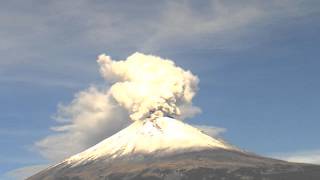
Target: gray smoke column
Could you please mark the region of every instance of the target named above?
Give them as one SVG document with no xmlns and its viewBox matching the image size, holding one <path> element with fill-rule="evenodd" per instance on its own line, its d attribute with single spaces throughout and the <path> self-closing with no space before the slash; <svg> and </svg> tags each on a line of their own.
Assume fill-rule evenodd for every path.
<svg viewBox="0 0 320 180">
<path fill-rule="evenodd" d="M 197 90 L 199 79 L 189 71 L 187 71 L 175 65 L 173 61 L 155 56 L 138 53 L 134 53 L 125 60 L 117 61 L 111 59 L 111 57 L 104 54 L 100 55 L 97 60 L 100 66 L 100 71 L 102 75 L 107 81 L 112 82 L 112 85 L 109 92 L 119 105 L 128 110 L 130 117 L 133 121 L 148 119 L 152 119 L 164 116 L 179 118 L 184 113 L 180 111 L 190 111 L 190 109 L 197 111 L 192 105 L 192 100 Z"/>
</svg>

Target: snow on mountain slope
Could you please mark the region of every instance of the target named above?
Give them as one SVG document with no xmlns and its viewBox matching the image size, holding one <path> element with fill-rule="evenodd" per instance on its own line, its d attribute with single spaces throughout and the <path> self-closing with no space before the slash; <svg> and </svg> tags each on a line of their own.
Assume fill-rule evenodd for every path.
<svg viewBox="0 0 320 180">
<path fill-rule="evenodd" d="M 160 117 L 160 118 L 153 120 L 136 121 L 126 128 L 106 139 L 94 146 L 80 153 L 75 155 L 64 161 L 65 162 L 75 164 L 80 164 L 84 162 L 97 159 L 101 157 L 108 159 L 113 159 L 119 157 L 136 154 L 153 154 L 156 156 L 160 156 L 174 152 L 182 152 L 206 149 L 215 149 L 217 148 L 230 149 L 234 148 L 221 141 L 213 138 L 203 133 L 199 130 L 178 120 L 166 117 Z"/>
</svg>

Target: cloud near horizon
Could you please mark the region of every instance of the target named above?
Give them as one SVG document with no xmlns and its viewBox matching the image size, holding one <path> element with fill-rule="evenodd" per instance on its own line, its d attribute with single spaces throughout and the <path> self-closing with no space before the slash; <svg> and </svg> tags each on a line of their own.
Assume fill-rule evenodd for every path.
<svg viewBox="0 0 320 180">
<path fill-rule="evenodd" d="M 1 178 L 3 178 L 13 180 L 21 180 L 25 179 L 42 170 L 50 166 L 46 164 L 44 165 L 36 165 L 28 166 L 12 170 L 6 173 L 5 174 L 4 176 L 0 177 Z"/>
<path fill-rule="evenodd" d="M 291 162 L 305 163 L 316 164 L 320 165 L 320 150 L 306 150 L 304 151 L 300 151 L 284 153 L 277 153 L 269 156 L 276 158 Z"/>
</svg>

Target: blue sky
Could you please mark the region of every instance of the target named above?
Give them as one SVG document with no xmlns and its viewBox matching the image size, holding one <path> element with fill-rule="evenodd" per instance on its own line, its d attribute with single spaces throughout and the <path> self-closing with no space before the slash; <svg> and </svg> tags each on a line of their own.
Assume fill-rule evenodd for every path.
<svg viewBox="0 0 320 180">
<path fill-rule="evenodd" d="M 242 148 L 259 154 L 283 158 L 292 158 L 296 154 L 315 157 L 320 157 L 319 129 L 320 95 L 319 71 L 320 23 L 320 2 L 315 0 L 269 1 L 168 1 L 142 1 L 133 2 L 73 0 L 67 1 L 11 1 L 3 2 L 0 8 L 0 52 L 1 56 L 0 63 L 0 177 L 9 179 L 10 171 L 20 168 L 51 163 L 41 156 L 34 143 L 53 133 L 49 128 L 57 124 L 52 118 L 57 111 L 57 104 L 70 102 L 73 98 L 74 94 L 94 84 L 104 83 L 99 74 L 96 56 L 104 52 L 116 59 L 123 59 L 135 52 L 149 53 L 174 60 L 177 65 L 190 70 L 200 78 L 199 91 L 193 102 L 202 109 L 202 113 L 189 120 L 188 123 L 220 127 L 227 129 L 222 135 L 229 142 Z"/>
</svg>

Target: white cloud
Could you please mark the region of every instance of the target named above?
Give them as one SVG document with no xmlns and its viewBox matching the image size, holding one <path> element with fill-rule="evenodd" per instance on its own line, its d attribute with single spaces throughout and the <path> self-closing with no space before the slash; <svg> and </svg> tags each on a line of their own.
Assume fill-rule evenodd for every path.
<svg viewBox="0 0 320 180">
<path fill-rule="evenodd" d="M 70 79 L 71 80 L 65 79 L 61 79 L 63 78 L 58 79 L 46 77 L 39 77 L 28 76 L 30 77 L 24 76 L 23 77 L 21 76 L 16 77 L 10 76 L 0 76 L 0 82 L 3 83 L 13 83 L 11 82 L 18 83 L 24 83 L 34 85 L 49 87 L 60 87 L 72 89 L 73 89 L 85 86 L 83 84 L 83 83 L 73 81 Z"/>
<path fill-rule="evenodd" d="M 48 165 L 35 165 L 33 166 L 28 166 L 16 169 L 13 170 L 6 173 L 4 178 L 12 180 L 20 180 L 25 179 L 44 169 L 50 166 Z"/>
<path fill-rule="evenodd" d="M 29 6 L 18 1 L 14 1 L 0 7 L 0 17 L 3 27 L 0 32 L 2 42 L 0 49 L 6 54 L 13 51 L 7 50 L 19 50 L 18 54 L 10 53 L 14 58 L 9 61 L 0 60 L 1 65 L 15 61 L 24 62 L 34 61 L 28 57 L 40 56 L 42 52 L 53 54 L 57 51 L 62 51 L 75 48 L 80 49 L 89 47 L 102 49 L 101 47 L 113 52 L 121 52 L 125 49 L 155 51 L 162 48 L 169 48 L 175 51 L 175 46 L 184 45 L 186 38 L 192 47 L 193 41 L 200 41 L 204 44 L 212 46 L 223 43 L 217 39 L 223 36 L 227 38 L 241 36 L 241 29 L 249 29 L 257 23 L 271 23 L 275 17 L 287 17 L 307 15 L 315 11 L 312 1 L 306 3 L 300 0 L 259 2 L 261 1 L 229 1 L 209 0 L 199 3 L 187 0 L 177 1 L 146 1 L 142 4 L 133 3 L 119 3 L 115 1 L 108 1 L 101 3 L 96 3 L 86 0 L 54 1 L 42 4 L 40 3 Z M 226 41 L 227 45 L 233 45 L 233 41 Z M 29 8 L 21 9 L 16 4 Z M 37 8 L 42 10 L 35 11 L 31 8 Z M 205 41 L 209 38 L 214 41 Z M 11 23 L 14 19 L 15 23 Z"/>
<path fill-rule="evenodd" d="M 308 163 L 315 164 L 319 164 L 320 166 L 320 150 L 309 150 L 305 151 L 301 151 L 285 153 L 277 153 L 269 156 L 276 158 L 284 160 L 291 162 Z"/>
<path fill-rule="evenodd" d="M 232 6 L 222 1 L 212 0 L 214 1 L 207 1 L 207 6 L 208 10 L 202 13 L 198 12 L 200 11 L 193 7 L 189 1 L 170 1 L 166 3 L 166 10 L 161 13 L 161 18 L 157 21 L 155 31 L 143 44 L 142 49 L 154 51 L 160 49 L 164 46 L 168 46 L 175 45 L 180 46 L 187 41 L 192 45 L 192 41 L 208 37 L 211 39 L 215 40 L 215 37 L 221 37 L 222 34 L 229 35 L 226 37 L 230 37 L 230 34 L 237 33 L 240 28 L 244 28 L 245 26 L 255 22 L 263 16 L 263 11 L 255 4 L 249 4 L 243 7 L 237 6 Z M 211 46 L 218 43 L 217 40 L 211 42 Z M 170 41 L 174 39 L 174 43 Z"/>
<path fill-rule="evenodd" d="M 316 1 L 305 2 L 300 0 L 284 1 L 269 1 L 265 2 L 255 1 L 230 1 L 210 0 L 198 2 L 185 0 L 177 1 L 144 1 L 142 5 L 135 2 L 123 3 L 116 1 L 105 1 L 98 3 L 88 0 L 52 1 L 48 3 L 31 3 L 13 0 L 2 3 L 0 10 L 0 19 L 2 27 L 0 31 L 0 50 L 2 57 L 0 61 L 0 72 L 2 76 L 9 77 L 13 74 L 18 77 L 8 80 L 13 81 L 18 80 L 28 83 L 34 78 L 34 83 L 40 77 L 45 80 L 38 84 L 45 85 L 57 83 L 55 78 L 50 78 L 52 74 L 45 77 L 38 70 L 53 72 L 54 75 L 61 74 L 71 74 L 76 71 L 82 71 L 82 77 L 92 76 L 94 67 L 88 68 L 95 63 L 75 58 L 76 54 L 86 58 L 92 52 L 106 50 L 118 56 L 123 56 L 138 50 L 150 53 L 158 53 L 162 51 L 173 52 L 183 49 L 188 52 L 197 49 L 214 49 L 218 48 L 230 49 L 247 47 L 243 42 L 238 39 L 246 34 L 246 40 L 258 33 L 261 29 L 250 30 L 258 24 L 270 24 L 281 17 L 288 18 L 307 15 L 316 11 Z M 36 70 L 27 68 L 36 64 Z M 25 78 L 27 74 L 26 70 L 31 74 L 30 78 Z M 68 71 L 61 72 L 61 68 L 68 68 Z M 260 41 L 255 37 L 253 42 Z M 81 81 L 81 77 L 76 80 Z"/>
<path fill-rule="evenodd" d="M 216 137 L 215 138 L 219 137 L 222 133 L 226 132 L 226 129 L 224 128 L 212 126 L 204 125 L 192 125 L 195 127 L 199 129 L 205 133 L 206 134 L 212 137 Z"/>
<path fill-rule="evenodd" d="M 68 105 L 59 105 L 58 113 L 55 118 L 61 125 L 52 128 L 56 133 L 45 138 L 40 141 L 36 142 L 36 147 L 43 156 L 52 161 L 58 161 L 83 150 L 108 137 L 129 124 L 127 112 L 115 103 L 113 101 L 111 97 L 103 90 L 99 90 L 95 87 L 91 87 L 88 89 L 80 92 L 76 94 L 74 100 Z"/>
<path fill-rule="evenodd" d="M 191 116 L 200 111 L 198 109 L 192 106 L 192 101 L 197 91 L 199 78 L 189 71 L 185 70 L 178 66 L 171 60 L 152 55 L 147 55 L 140 53 L 134 53 L 125 60 L 121 61 L 112 60 L 110 57 L 103 54 L 99 56 L 98 62 L 100 66 L 100 71 L 103 77 L 110 81 L 115 81 L 110 88 L 110 93 L 117 103 L 129 111 L 131 120 L 138 120 L 162 116 L 166 116 L 175 117 L 182 120 L 182 116 L 185 117 Z M 189 114 L 181 114 L 180 106 L 184 107 L 184 112 Z"/>
</svg>

